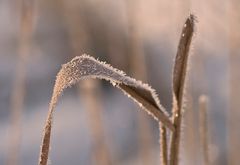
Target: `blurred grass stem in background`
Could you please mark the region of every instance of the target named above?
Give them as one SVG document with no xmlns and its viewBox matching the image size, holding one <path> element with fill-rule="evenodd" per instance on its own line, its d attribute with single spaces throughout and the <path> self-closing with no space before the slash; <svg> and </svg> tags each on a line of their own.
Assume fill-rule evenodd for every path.
<svg viewBox="0 0 240 165">
<path fill-rule="evenodd" d="M 19 53 L 15 74 L 16 74 L 12 90 L 10 106 L 11 106 L 10 124 L 9 133 L 9 150 L 7 156 L 7 165 L 16 165 L 20 163 L 20 145 L 22 133 L 22 115 L 24 107 L 25 90 L 26 80 L 26 70 L 27 62 L 30 56 L 31 50 L 31 41 L 33 30 L 34 10 L 34 6 L 35 0 L 23 0 L 16 2 L 20 7 L 20 26 L 18 42 L 18 55 Z"/>
</svg>

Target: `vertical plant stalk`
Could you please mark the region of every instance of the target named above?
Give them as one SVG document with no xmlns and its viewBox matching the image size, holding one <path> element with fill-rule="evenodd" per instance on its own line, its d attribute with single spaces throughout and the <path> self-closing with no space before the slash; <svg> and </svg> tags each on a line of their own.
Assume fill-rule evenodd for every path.
<svg viewBox="0 0 240 165">
<path fill-rule="evenodd" d="M 107 144 L 105 143 L 104 134 L 104 129 L 103 122 L 101 119 L 101 115 L 103 111 L 101 107 L 102 107 L 100 99 L 101 91 L 99 90 L 100 84 L 93 79 L 89 79 L 82 82 L 78 84 L 78 89 L 79 94 L 84 100 L 83 102 L 87 110 L 86 112 L 88 117 L 89 127 L 91 134 L 92 146 L 92 164 L 106 165 L 111 164 L 110 154 L 109 153 Z M 78 53 L 82 53 L 84 49 L 87 49 L 89 45 L 89 37 L 83 19 L 81 15 L 79 15 L 79 11 L 81 10 L 79 6 L 75 4 L 74 5 L 69 2 L 65 2 L 60 2 L 63 13 L 68 30 L 69 37 L 71 46 L 74 56 L 78 56 Z"/>
<path fill-rule="evenodd" d="M 110 155 L 105 140 L 103 122 L 101 118 L 102 114 L 103 111 L 101 107 L 102 107 L 100 99 L 101 95 L 98 83 L 100 83 L 101 82 L 95 80 L 89 79 L 85 80 L 81 83 L 81 86 L 80 83 L 79 83 L 81 95 L 83 99 L 84 105 L 86 106 L 87 114 L 88 121 L 91 133 L 92 143 L 93 141 L 92 154 L 92 164 L 107 165 L 108 165 L 112 164 L 110 159 Z"/>
<path fill-rule="evenodd" d="M 203 95 L 199 97 L 199 119 L 200 133 L 200 137 L 202 149 L 203 159 L 203 164 L 205 165 L 209 165 L 209 152 L 208 145 L 209 147 L 208 138 L 208 117 L 207 112 L 208 100 L 207 96 Z"/>
<path fill-rule="evenodd" d="M 182 137 L 184 140 L 182 144 L 184 146 L 183 149 L 186 160 L 186 164 L 190 164 L 188 165 L 194 164 L 197 162 L 199 162 L 199 154 L 200 156 L 199 149 L 200 148 L 199 141 L 199 133 L 198 124 L 196 121 L 196 115 L 193 106 L 193 99 L 192 82 L 191 84 L 189 83 L 186 89 L 188 91 L 185 95 L 187 102 L 186 110 L 184 112 L 184 133 L 182 136 Z"/>
<path fill-rule="evenodd" d="M 25 90 L 25 83 L 26 75 L 25 70 L 28 58 L 30 53 L 31 41 L 32 32 L 33 28 L 32 27 L 33 16 L 34 8 L 33 10 L 34 1 L 32 0 L 23 0 L 19 3 L 21 7 L 20 10 L 21 11 L 20 18 L 20 23 L 19 42 L 18 49 L 19 57 L 17 63 L 16 71 L 16 75 L 13 86 L 13 89 L 10 102 L 10 117 L 9 140 L 9 149 L 7 157 L 7 164 L 10 165 L 14 165 L 19 164 L 19 158 L 21 135 L 21 127 L 22 123 L 21 123 L 24 104 Z"/>
<path fill-rule="evenodd" d="M 126 5 L 128 16 L 128 33 L 129 39 L 128 48 L 129 54 L 128 52 L 129 59 L 130 71 L 134 77 L 143 81 L 143 82 L 147 82 L 147 70 L 145 56 L 142 43 L 142 39 L 140 35 L 139 27 L 138 22 L 138 12 L 136 0 L 128 0 Z M 143 165 L 144 164 L 154 164 L 152 159 L 151 161 L 151 153 L 152 149 L 151 146 L 153 146 L 153 137 L 151 131 L 151 126 L 146 115 L 141 112 L 137 113 L 138 125 L 138 130 L 139 134 L 138 138 L 139 148 L 139 161 L 141 161 Z"/>
<path fill-rule="evenodd" d="M 228 20 L 229 34 L 228 38 L 229 48 L 229 75 L 230 79 L 229 84 L 229 108 L 227 116 L 228 128 L 228 163 L 230 165 L 235 165 L 239 164 L 240 160 L 239 152 L 240 148 L 240 131 L 239 127 L 240 123 L 240 113 L 239 109 L 240 105 L 239 99 L 240 95 L 240 88 L 239 84 L 240 80 L 240 71 L 239 73 L 240 67 L 239 65 L 240 61 L 239 48 L 240 42 L 240 13 L 239 15 L 240 7 L 240 1 L 236 0 L 231 0 L 233 1 L 228 1 Z"/>
<path fill-rule="evenodd" d="M 164 165 L 168 165 L 168 150 L 167 131 L 166 127 L 161 124 L 160 122 L 159 124 L 160 140 L 160 152 L 161 164 Z"/>
<path fill-rule="evenodd" d="M 190 46 L 193 34 L 194 33 L 195 19 L 194 15 L 190 15 L 187 19 L 184 25 L 179 43 L 173 72 L 173 102 L 172 115 L 173 123 L 175 128 L 175 132 L 173 132 L 171 137 L 170 152 L 170 165 L 177 165 L 178 163 L 179 152 L 180 142 L 181 130 L 182 116 L 182 112 L 183 98 L 185 81 L 187 70 L 188 61 L 189 53 Z"/>
</svg>

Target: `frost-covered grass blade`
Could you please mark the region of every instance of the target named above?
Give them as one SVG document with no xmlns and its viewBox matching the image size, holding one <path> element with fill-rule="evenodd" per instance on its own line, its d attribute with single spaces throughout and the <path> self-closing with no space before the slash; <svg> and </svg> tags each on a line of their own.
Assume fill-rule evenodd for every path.
<svg viewBox="0 0 240 165">
<path fill-rule="evenodd" d="M 74 58 L 69 62 L 63 65 L 57 76 L 51 100 L 49 107 L 49 111 L 45 126 L 43 140 L 40 154 L 39 165 L 47 165 L 49 151 L 52 121 L 54 109 L 55 108 L 59 97 L 62 93 L 64 89 L 79 82 L 82 79 L 91 78 L 95 78 L 104 79 L 110 81 L 112 85 L 117 87 L 122 90 L 142 108 L 150 114 L 157 120 L 161 122 L 165 126 L 174 132 L 174 127 L 167 114 L 163 107 L 161 106 L 156 94 L 154 90 L 148 85 L 127 76 L 126 76 L 124 72 L 118 70 L 103 62 L 101 62 L 87 55 L 83 55 Z"/>
<path fill-rule="evenodd" d="M 195 21 L 195 17 L 194 15 L 190 15 L 187 19 L 184 25 L 179 43 L 173 72 L 173 110 L 172 108 L 173 123 L 175 127 L 175 132 L 172 133 L 170 151 L 170 165 L 177 165 L 178 163 L 179 150 L 180 140 L 181 128 L 182 112 L 183 96 L 185 81 L 187 70 L 189 51 L 194 31 Z"/>
</svg>

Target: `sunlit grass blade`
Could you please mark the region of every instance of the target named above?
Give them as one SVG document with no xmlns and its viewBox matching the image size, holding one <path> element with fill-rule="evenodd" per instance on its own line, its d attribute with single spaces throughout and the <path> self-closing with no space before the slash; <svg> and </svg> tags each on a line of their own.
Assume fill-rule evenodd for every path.
<svg viewBox="0 0 240 165">
<path fill-rule="evenodd" d="M 173 107 L 172 111 L 173 123 L 175 128 L 175 132 L 172 133 L 170 151 L 170 165 L 176 165 L 178 164 L 178 160 L 180 143 L 181 127 L 182 119 L 182 111 L 183 97 L 185 81 L 187 71 L 189 52 L 193 34 L 194 33 L 195 19 L 194 15 L 190 15 L 187 19 L 184 25 L 178 47 L 177 54 L 175 59 L 175 63 L 173 73 Z"/>
</svg>

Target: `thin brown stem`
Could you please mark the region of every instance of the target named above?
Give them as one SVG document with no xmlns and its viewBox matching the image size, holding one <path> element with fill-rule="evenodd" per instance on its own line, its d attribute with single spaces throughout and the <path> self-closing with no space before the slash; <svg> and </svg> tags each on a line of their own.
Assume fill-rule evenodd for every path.
<svg viewBox="0 0 240 165">
<path fill-rule="evenodd" d="M 20 17 L 20 21 L 19 44 L 18 49 L 19 57 L 17 63 L 16 72 L 16 76 L 14 81 L 12 95 L 11 94 L 10 109 L 10 119 L 9 148 L 9 152 L 7 156 L 7 164 L 12 165 L 18 164 L 19 162 L 19 150 L 21 138 L 21 126 L 22 114 L 24 106 L 25 89 L 26 73 L 26 68 L 27 60 L 30 54 L 31 44 L 31 37 L 33 28 L 32 26 L 33 16 L 33 12 L 34 0 L 23 0 L 19 3 L 21 7 L 20 10 L 21 12 Z"/>
<path fill-rule="evenodd" d="M 111 161 L 107 143 L 106 144 L 104 133 L 104 127 L 103 122 L 101 117 L 102 113 L 103 112 L 100 97 L 101 99 L 101 92 L 99 88 L 100 87 L 99 83 L 101 82 L 91 79 L 87 79 L 80 83 L 79 84 L 80 88 L 79 90 L 83 100 L 85 106 L 88 119 L 89 127 L 91 135 L 92 143 L 93 148 L 91 158 L 92 156 L 92 164 L 107 165 L 108 165 L 112 164 Z"/>
<path fill-rule="evenodd" d="M 89 127 L 91 134 L 91 143 L 93 147 L 92 156 L 91 154 L 92 160 L 92 164 L 97 164 L 102 165 L 111 164 L 109 150 L 108 152 L 108 147 L 105 141 L 104 136 L 104 127 L 103 122 L 101 119 L 102 105 L 100 100 L 101 90 L 99 90 L 100 84 L 94 80 L 89 79 L 82 82 L 78 85 L 79 90 L 78 91 L 80 96 L 84 99 L 83 103 L 87 110 L 87 116 L 89 119 Z M 59 4 L 60 4 L 61 12 L 64 16 L 67 27 L 67 31 L 69 36 L 69 42 L 73 52 L 74 56 L 81 52 L 85 51 L 89 46 L 89 36 L 85 26 L 84 25 L 84 21 L 82 15 L 78 12 L 82 10 L 78 5 L 63 1 L 60 1 Z"/>
<path fill-rule="evenodd" d="M 240 110 L 239 112 L 240 103 L 239 99 L 240 95 L 240 88 L 239 84 L 240 80 L 240 64 L 239 66 L 240 58 L 239 52 L 240 38 L 240 13 L 239 15 L 240 7 L 240 1 L 238 0 L 230 0 L 232 1 L 228 1 L 228 19 L 227 24 L 229 28 L 228 39 L 229 65 L 228 63 L 229 69 L 229 108 L 227 116 L 228 130 L 227 129 L 228 135 L 228 164 L 231 165 L 235 165 L 239 164 L 240 160 L 239 152 L 240 148 L 240 131 L 239 127 L 240 123 Z"/>
<path fill-rule="evenodd" d="M 126 2 L 126 7 L 128 15 L 128 33 L 129 41 L 128 54 L 130 67 L 130 71 L 134 77 L 143 81 L 143 82 L 147 82 L 147 72 L 146 59 L 145 61 L 146 56 L 144 52 L 141 33 L 139 28 L 139 24 L 138 20 L 139 20 L 138 4 L 136 0 L 129 0 L 127 1 Z M 143 165 L 144 164 L 153 164 L 153 160 L 151 160 L 151 152 L 152 148 L 151 147 L 153 144 L 153 136 L 151 126 L 149 121 L 147 117 L 144 113 L 140 112 L 141 113 L 137 113 L 139 133 L 138 139 L 139 147 L 139 161 L 141 161 Z"/>
<path fill-rule="evenodd" d="M 209 165 L 209 159 L 208 138 L 208 124 L 207 126 L 208 121 L 207 108 L 208 104 L 208 100 L 207 96 L 203 95 L 199 97 L 199 117 L 200 133 L 201 146 L 202 146 L 203 161 L 204 165 Z"/>
<path fill-rule="evenodd" d="M 167 138 L 167 130 L 165 126 L 161 125 L 161 123 L 159 123 L 160 133 L 160 152 L 161 164 L 163 165 L 167 165 L 168 163 L 168 153 Z"/>
</svg>

